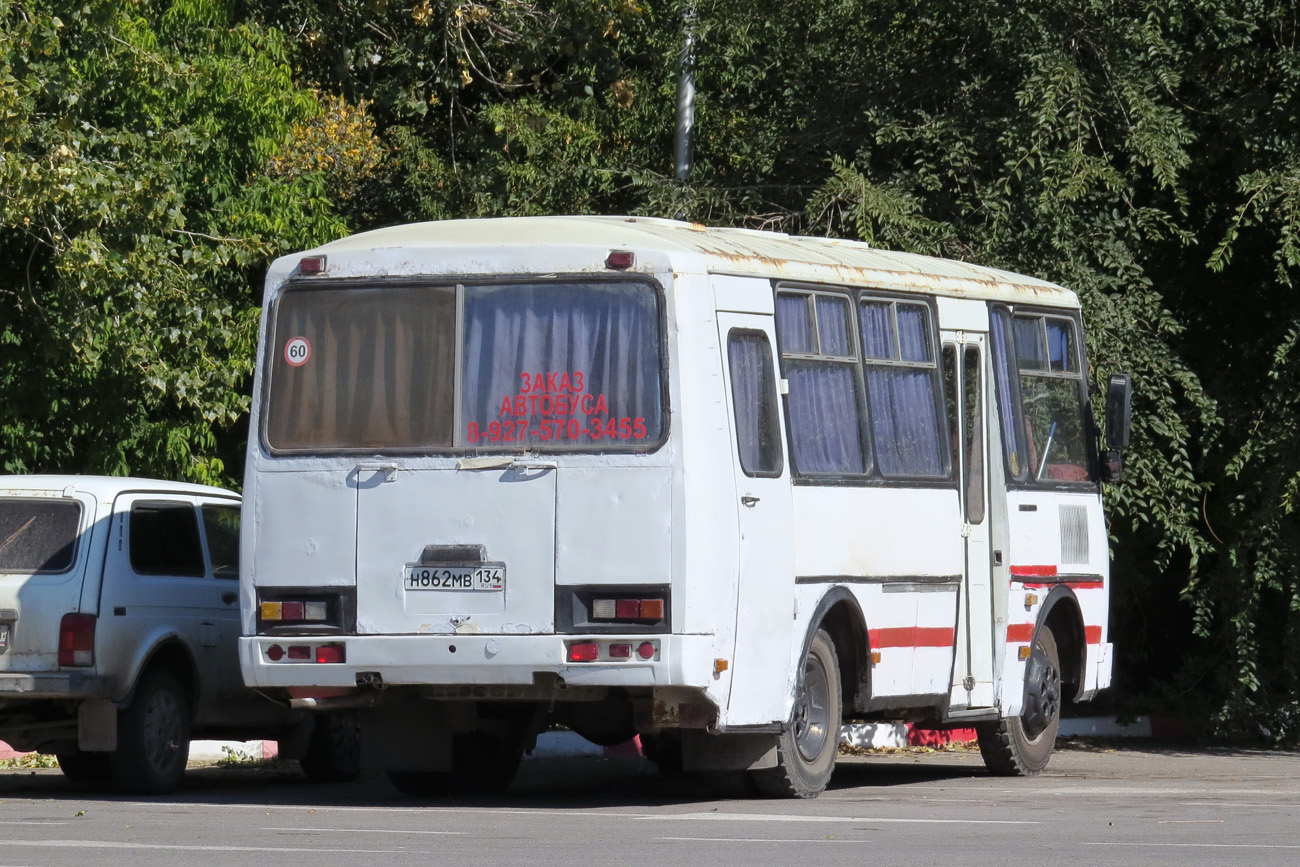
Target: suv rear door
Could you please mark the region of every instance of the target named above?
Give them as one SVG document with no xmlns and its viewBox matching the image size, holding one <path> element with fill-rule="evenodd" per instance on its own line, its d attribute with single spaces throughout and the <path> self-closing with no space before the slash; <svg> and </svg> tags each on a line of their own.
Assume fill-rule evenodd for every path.
<svg viewBox="0 0 1300 867">
<path fill-rule="evenodd" d="M 0 491 L 0 671 L 21 672 L 48 672 L 58 670 L 58 639 L 62 615 L 82 610 L 82 584 L 90 554 L 91 532 L 95 516 L 95 499 L 86 493 L 12 488 Z M 88 611 L 93 614 L 93 599 Z"/>
<path fill-rule="evenodd" d="M 216 575 L 204 542 L 199 497 L 144 492 L 122 494 L 117 497 L 101 598 L 98 646 L 100 670 L 135 674 L 140 660 L 157 646 L 173 637 L 181 642 L 192 657 L 200 679 L 196 720 L 200 723 L 217 702 L 219 685 L 239 676 L 235 642 L 238 632 L 238 588 L 224 559 L 220 563 L 224 577 Z M 238 500 L 219 501 L 203 499 L 204 508 L 210 511 L 216 506 L 238 509 Z M 206 523 L 220 522 L 223 512 L 205 515 Z M 221 554 L 229 560 L 227 539 Z"/>
</svg>

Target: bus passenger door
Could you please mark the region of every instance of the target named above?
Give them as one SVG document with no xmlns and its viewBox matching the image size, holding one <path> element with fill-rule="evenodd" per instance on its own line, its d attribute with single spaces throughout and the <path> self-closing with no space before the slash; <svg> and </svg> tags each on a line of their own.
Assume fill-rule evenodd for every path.
<svg viewBox="0 0 1300 867">
<path fill-rule="evenodd" d="M 774 326 L 772 315 L 718 313 L 718 321 L 724 371 L 739 528 L 739 572 L 734 655 L 728 713 L 729 724 L 759 724 L 783 718 L 788 693 L 794 577 L 792 500 L 777 385 Z"/>
<path fill-rule="evenodd" d="M 963 520 L 962 529 L 965 564 L 959 603 L 950 709 L 957 710 L 994 707 L 994 618 L 990 545 L 988 449 L 984 365 L 985 335 L 959 332 L 947 337 L 944 347 L 944 365 L 951 426 L 956 433 L 954 453 L 957 459 Z"/>
</svg>

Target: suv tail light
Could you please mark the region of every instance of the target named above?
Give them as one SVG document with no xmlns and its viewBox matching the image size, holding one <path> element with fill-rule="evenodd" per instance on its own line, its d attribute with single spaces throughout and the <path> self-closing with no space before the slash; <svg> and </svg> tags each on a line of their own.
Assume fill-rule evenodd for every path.
<svg viewBox="0 0 1300 867">
<path fill-rule="evenodd" d="M 62 667 L 87 667 L 94 665 L 94 644 L 96 620 L 95 614 L 67 613 L 61 619 L 58 647 L 58 664 Z"/>
</svg>

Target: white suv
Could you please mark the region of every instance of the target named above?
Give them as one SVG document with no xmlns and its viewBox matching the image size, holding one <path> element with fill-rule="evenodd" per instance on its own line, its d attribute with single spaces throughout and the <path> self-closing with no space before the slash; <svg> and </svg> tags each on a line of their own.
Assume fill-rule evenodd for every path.
<svg viewBox="0 0 1300 867">
<path fill-rule="evenodd" d="M 48 476 L 0 476 L 0 738 L 16 749 L 56 754 L 65 775 L 78 782 L 113 782 L 129 792 L 160 793 L 176 789 L 184 774 L 191 737 L 279 739 L 282 756 L 300 759 L 310 779 L 349 780 L 359 772 L 354 725 L 348 717 L 307 717 L 244 686 L 237 655 L 239 633 L 239 496 L 219 488 L 142 479 L 54 475 Z"/>
</svg>

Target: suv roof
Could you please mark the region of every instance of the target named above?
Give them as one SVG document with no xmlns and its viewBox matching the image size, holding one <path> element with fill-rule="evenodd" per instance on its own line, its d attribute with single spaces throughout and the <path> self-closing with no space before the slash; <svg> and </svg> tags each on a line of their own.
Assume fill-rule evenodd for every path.
<svg viewBox="0 0 1300 867">
<path fill-rule="evenodd" d="M 100 499 L 110 498 L 125 491 L 139 491 L 239 498 L 237 493 L 221 488 L 199 484 L 132 477 L 123 477 L 65 474 L 0 475 L 0 494 L 33 491 L 61 491 L 69 488 L 89 494 Z"/>
</svg>

